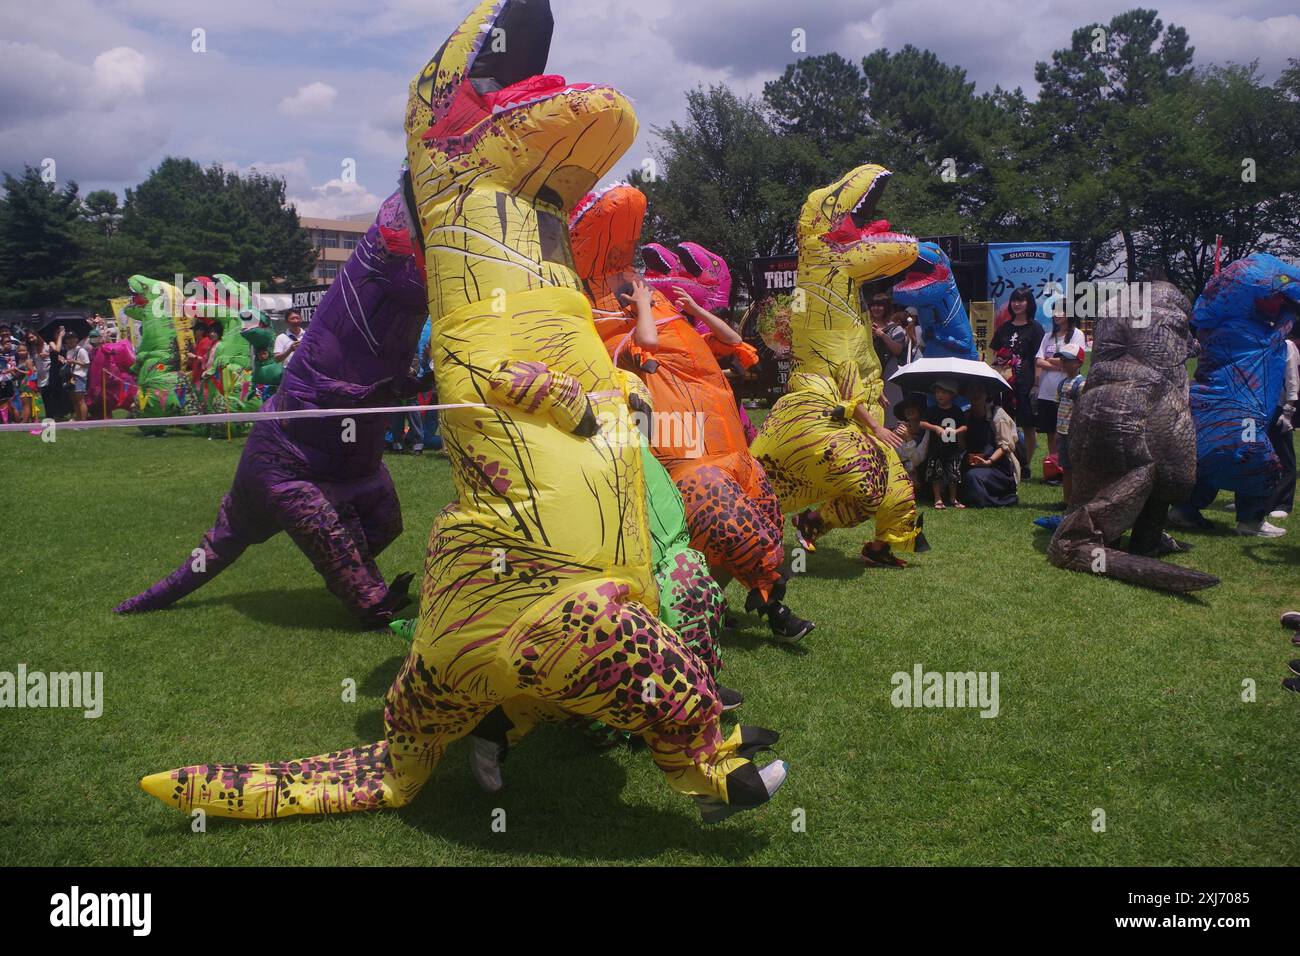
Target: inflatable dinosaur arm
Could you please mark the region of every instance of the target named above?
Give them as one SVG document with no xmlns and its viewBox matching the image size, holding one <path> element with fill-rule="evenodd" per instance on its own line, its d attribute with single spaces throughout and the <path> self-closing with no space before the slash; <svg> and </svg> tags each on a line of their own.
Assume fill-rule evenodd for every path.
<svg viewBox="0 0 1300 956">
<path fill-rule="evenodd" d="M 564 431 L 584 437 L 591 437 L 598 429 L 594 409 L 579 381 L 571 375 L 548 368 L 544 363 L 536 361 L 512 361 L 506 360 L 488 378 L 489 396 L 495 404 L 519 409 L 526 412 L 544 414 Z"/>
</svg>

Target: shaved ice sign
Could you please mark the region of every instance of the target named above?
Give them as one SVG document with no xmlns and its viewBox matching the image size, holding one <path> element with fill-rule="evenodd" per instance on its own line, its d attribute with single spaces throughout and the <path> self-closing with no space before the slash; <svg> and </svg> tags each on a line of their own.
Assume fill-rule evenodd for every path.
<svg viewBox="0 0 1300 956">
<path fill-rule="evenodd" d="M 995 313 L 1000 315 L 1006 307 L 1013 291 L 1022 286 L 1027 286 L 1039 304 L 1038 321 L 1047 328 L 1051 328 L 1051 317 L 1042 307 L 1045 299 L 1054 293 L 1059 296 L 1066 287 L 1070 268 L 1070 242 L 1044 242 L 1040 243 L 989 243 L 987 254 L 988 299 L 994 303 Z"/>
</svg>

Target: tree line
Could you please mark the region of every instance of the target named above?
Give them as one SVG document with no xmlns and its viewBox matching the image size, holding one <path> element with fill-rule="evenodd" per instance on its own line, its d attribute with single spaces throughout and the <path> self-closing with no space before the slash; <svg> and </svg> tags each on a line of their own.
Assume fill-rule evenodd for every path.
<svg viewBox="0 0 1300 956">
<path fill-rule="evenodd" d="M 1039 92 L 1032 101 L 1020 89 L 978 94 L 963 70 L 909 44 L 895 53 L 881 48 L 854 64 L 836 53 L 801 58 L 765 86 L 761 97 L 742 98 L 723 85 L 689 91 L 685 119 L 656 129 L 663 142 L 652 168 L 635 168 L 628 176 L 649 195 L 646 239 L 700 242 L 727 258 L 745 287 L 750 257 L 794 253 L 796 216 L 806 195 L 863 162 L 876 162 L 894 173 L 879 210 L 899 228 L 918 235 L 958 234 L 971 241 L 1070 240 L 1075 277 L 1135 280 L 1161 272 L 1194 297 L 1212 274 L 1215 236 L 1222 235 L 1224 262 L 1261 250 L 1285 257 L 1300 254 L 1300 60 L 1293 59 L 1275 83 L 1263 83 L 1256 63 L 1193 68 L 1193 48 L 1184 28 L 1164 24 L 1155 10 L 1137 9 L 1074 30 L 1068 44 L 1034 66 Z"/>
<path fill-rule="evenodd" d="M 113 191 L 98 190 L 81 197 L 76 181 L 56 185 L 41 168 L 26 166 L 20 176 L 3 173 L 5 196 L 0 201 L 0 308 L 37 309 L 69 306 L 104 309 L 107 298 L 126 294 L 128 277 L 136 273 L 166 279 L 224 272 L 269 290 L 308 283 L 317 255 L 293 208 L 287 206 L 283 179 L 255 171 L 240 174 L 216 164 L 205 167 L 189 159 L 167 158 L 137 187 L 126 190 L 123 203 Z"/>
</svg>

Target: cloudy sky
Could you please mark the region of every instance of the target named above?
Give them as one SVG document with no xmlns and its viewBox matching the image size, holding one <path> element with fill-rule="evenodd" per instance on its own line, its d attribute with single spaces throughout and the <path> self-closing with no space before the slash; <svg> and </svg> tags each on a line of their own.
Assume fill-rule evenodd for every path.
<svg viewBox="0 0 1300 956">
<path fill-rule="evenodd" d="M 53 157 L 58 179 L 77 179 L 83 190 L 134 186 L 167 154 L 281 174 L 301 214 L 329 216 L 373 211 L 390 189 L 404 153 L 401 126 L 407 84 L 472 4 L 472 0 L 207 0 L 5 0 L 0 6 L 0 169 L 15 172 Z M 1072 29 L 1139 5 L 1158 7 L 1164 20 L 1188 28 L 1198 64 L 1257 61 L 1270 81 L 1300 49 L 1300 20 L 1294 0 L 1126 0 L 944 0 L 928 4 L 906 0 L 553 0 L 556 28 L 548 69 L 574 80 L 610 82 L 635 101 L 643 133 L 615 170 L 621 177 L 657 146 L 650 128 L 680 117 L 689 87 L 720 82 L 753 94 L 799 55 L 791 51 L 792 30 L 805 30 L 808 54 L 836 51 L 853 60 L 881 46 L 896 49 L 909 42 L 935 51 L 944 62 L 961 65 L 982 91 L 999 84 L 1033 91 L 1033 64 L 1068 43 Z M 355 162 L 356 182 L 340 178 L 347 159 Z M 195 52 L 194 30 L 203 30 L 207 52 Z"/>
</svg>

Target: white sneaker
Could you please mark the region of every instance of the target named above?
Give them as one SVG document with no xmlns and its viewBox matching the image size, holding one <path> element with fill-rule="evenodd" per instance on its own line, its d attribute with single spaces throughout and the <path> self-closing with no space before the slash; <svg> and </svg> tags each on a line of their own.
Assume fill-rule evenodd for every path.
<svg viewBox="0 0 1300 956">
<path fill-rule="evenodd" d="M 1282 510 L 1274 510 L 1268 514 L 1268 518 L 1281 519 L 1285 519 L 1289 518 L 1289 512 Z"/>
<path fill-rule="evenodd" d="M 1235 502 L 1229 502 L 1225 504 L 1225 510 L 1231 512 L 1235 512 L 1236 508 Z"/>
<path fill-rule="evenodd" d="M 501 763 L 502 749 L 500 745 L 477 736 L 469 735 L 469 759 L 471 774 L 482 790 L 490 794 L 499 792 L 504 785 L 501 773 Z"/>
<path fill-rule="evenodd" d="M 1282 536 L 1286 533 L 1285 529 L 1273 525 L 1262 519 L 1258 524 L 1254 524 L 1243 522 L 1238 522 L 1235 529 L 1235 534 L 1246 536 L 1253 536 L 1273 538 Z"/>
</svg>

